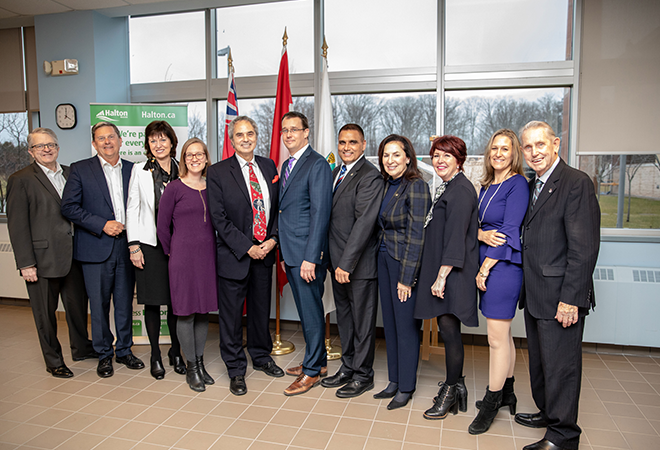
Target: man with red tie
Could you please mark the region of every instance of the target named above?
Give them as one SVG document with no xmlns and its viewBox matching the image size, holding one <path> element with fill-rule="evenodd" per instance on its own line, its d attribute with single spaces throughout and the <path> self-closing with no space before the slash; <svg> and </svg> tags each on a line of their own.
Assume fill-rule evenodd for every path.
<svg viewBox="0 0 660 450">
<path fill-rule="evenodd" d="M 235 153 L 232 157 L 215 164 L 208 169 L 207 182 L 210 210 L 214 227 L 217 233 L 217 264 L 220 342 L 221 356 L 226 365 L 230 381 L 230 392 L 235 395 L 243 395 L 248 392 L 245 378 L 247 359 L 242 347 L 243 337 L 242 318 L 244 300 L 247 307 L 247 349 L 255 369 L 274 377 L 282 377 L 284 373 L 271 358 L 272 342 L 269 328 L 272 270 L 276 255 L 275 248 L 277 244 L 277 211 L 279 187 L 279 179 L 276 167 L 272 160 L 254 155 L 258 134 L 258 127 L 254 120 L 246 116 L 238 116 L 229 124 L 228 131 Z"/>
</svg>

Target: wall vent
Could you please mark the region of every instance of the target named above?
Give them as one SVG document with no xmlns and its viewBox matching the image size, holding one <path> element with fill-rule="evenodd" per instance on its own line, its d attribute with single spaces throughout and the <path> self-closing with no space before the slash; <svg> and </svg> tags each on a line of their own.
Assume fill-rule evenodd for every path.
<svg viewBox="0 0 660 450">
<path fill-rule="evenodd" d="M 632 273 L 633 275 L 633 282 L 652 283 L 660 283 L 660 271 L 648 270 L 639 270 L 633 269 Z"/>
<path fill-rule="evenodd" d="M 596 268 L 593 276 L 594 280 L 607 281 L 613 281 L 615 280 L 614 275 L 614 270 L 611 268 Z"/>
</svg>

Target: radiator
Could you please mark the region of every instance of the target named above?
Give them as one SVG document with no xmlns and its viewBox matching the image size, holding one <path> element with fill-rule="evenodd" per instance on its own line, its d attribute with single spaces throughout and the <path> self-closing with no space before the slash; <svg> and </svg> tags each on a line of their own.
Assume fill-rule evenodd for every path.
<svg viewBox="0 0 660 450">
<path fill-rule="evenodd" d="M 28 299 L 27 289 L 24 281 L 19 272 L 16 268 L 16 264 L 10 242 L 0 242 L 0 297 L 24 299 Z"/>
</svg>

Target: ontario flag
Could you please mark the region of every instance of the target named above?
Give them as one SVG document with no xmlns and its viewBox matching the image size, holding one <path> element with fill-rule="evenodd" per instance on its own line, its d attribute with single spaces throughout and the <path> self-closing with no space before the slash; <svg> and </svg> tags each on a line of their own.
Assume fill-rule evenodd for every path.
<svg viewBox="0 0 660 450">
<path fill-rule="evenodd" d="M 229 138 L 228 127 L 232 120 L 238 116 L 238 111 L 236 93 L 236 88 L 234 76 L 234 70 L 233 65 L 230 67 L 230 71 L 228 79 L 228 92 L 225 119 L 224 144 L 223 145 L 222 159 L 224 160 L 234 155 L 234 149 Z"/>
<path fill-rule="evenodd" d="M 282 122 L 282 118 L 292 107 L 292 98 L 290 86 L 287 49 L 286 44 L 286 31 L 285 29 L 284 41 L 280 65 L 278 74 L 276 98 L 272 131 L 270 154 L 270 158 L 274 161 L 281 175 L 281 169 L 283 162 L 287 160 L 289 156 L 288 150 L 284 147 L 281 134 Z M 283 288 L 288 282 L 285 272 L 280 264 L 276 264 L 277 268 L 276 276 L 278 292 L 282 295 Z M 278 260 L 280 259 L 278 252 Z"/>
</svg>

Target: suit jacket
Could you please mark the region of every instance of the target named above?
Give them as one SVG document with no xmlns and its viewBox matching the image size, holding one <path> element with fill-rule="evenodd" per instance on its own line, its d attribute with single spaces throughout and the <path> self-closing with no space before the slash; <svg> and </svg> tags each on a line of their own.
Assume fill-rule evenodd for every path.
<svg viewBox="0 0 660 450">
<path fill-rule="evenodd" d="M 157 246 L 155 207 L 155 201 L 154 182 L 152 172 L 148 170 L 143 170 L 148 161 L 133 165 L 129 186 L 129 190 L 126 207 L 126 227 L 128 242 L 132 242 L 136 241 L 153 246 Z"/>
<path fill-rule="evenodd" d="M 523 221 L 523 268 L 524 278 L 520 301 L 520 308 L 526 307 L 529 313 L 537 319 L 554 319 L 559 302 L 578 306 L 582 315 L 587 313 L 589 307 L 595 305 L 593 282 L 593 273 L 598 255 L 600 239 L 600 210 L 591 180 L 585 173 L 570 167 L 561 160 L 543 187 L 535 205 L 531 208 L 535 179 L 530 181 L 530 205 Z"/>
<path fill-rule="evenodd" d="M 326 160 L 318 153 L 308 146 L 292 170 L 284 187 L 280 184 L 278 230 L 280 241 L 281 254 L 286 264 L 290 266 L 300 266 L 304 260 L 316 264 L 326 263 L 328 258 L 328 229 L 332 204 L 332 175 L 330 167 Z M 281 173 L 283 178 L 284 172 L 282 168 Z"/>
<path fill-rule="evenodd" d="M 217 274 L 225 278 L 239 280 L 243 279 L 248 275 L 251 259 L 247 252 L 253 244 L 253 213 L 251 195 L 247 188 L 238 159 L 235 155 L 211 166 L 207 173 L 207 183 L 210 211 L 213 225 L 217 233 Z M 279 179 L 276 166 L 272 160 L 255 155 L 254 160 L 261 171 L 267 183 L 270 197 L 270 215 L 267 227 L 266 239 L 273 238 L 277 239 L 277 213 L 279 190 Z M 276 251 L 272 250 L 264 259 L 264 264 L 271 267 L 275 260 Z"/>
<path fill-rule="evenodd" d="M 75 224 L 74 245 L 74 258 L 79 261 L 96 263 L 105 261 L 111 254 L 115 238 L 104 233 L 103 228 L 108 220 L 115 220 L 112 203 L 104 172 L 98 156 L 92 157 L 72 164 L 70 174 L 63 193 L 61 210 L 63 215 Z M 122 159 L 123 200 L 126 205 L 129 190 L 129 184 L 133 163 Z"/>
<path fill-rule="evenodd" d="M 423 225 L 431 204 L 431 199 L 428 184 L 420 178 L 409 181 L 404 178 L 393 196 L 385 207 L 380 219 L 382 228 L 379 236 L 384 242 L 390 256 L 401 263 L 401 271 L 398 282 L 407 286 L 415 286 L 421 262 L 421 256 L 425 233 Z M 384 197 L 388 184 L 385 180 Z"/>
<path fill-rule="evenodd" d="M 332 208 L 329 232 L 329 247 L 331 264 L 333 269 L 339 267 L 351 274 L 351 279 L 372 279 L 377 277 L 376 253 L 377 249 L 377 233 L 374 233 L 383 187 L 382 176 L 377 168 L 363 157 L 362 157 L 345 176 L 343 181 L 337 188 L 333 195 Z M 333 181 L 337 178 L 341 167 L 336 167 L 333 173 Z"/>
<path fill-rule="evenodd" d="M 73 253 L 72 227 L 70 222 L 62 216 L 60 210 L 61 200 L 59 195 L 43 170 L 34 162 L 27 167 L 11 175 L 7 183 L 7 219 L 8 229 L 18 269 L 36 266 L 38 277 L 51 278 L 65 277 L 70 271 Z M 69 178 L 69 166 L 62 166 L 64 177 Z"/>
</svg>

